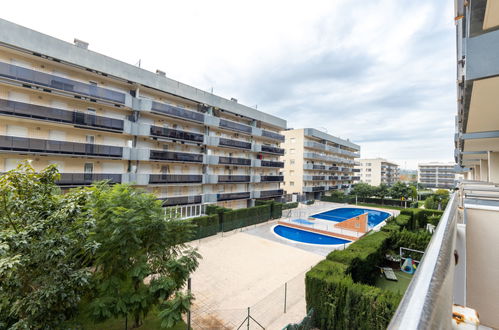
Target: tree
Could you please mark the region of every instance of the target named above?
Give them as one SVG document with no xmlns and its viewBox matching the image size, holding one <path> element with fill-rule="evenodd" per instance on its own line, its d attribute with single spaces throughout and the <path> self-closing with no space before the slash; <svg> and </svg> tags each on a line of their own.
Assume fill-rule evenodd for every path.
<svg viewBox="0 0 499 330">
<path fill-rule="evenodd" d="M 92 246 L 85 243 L 92 220 L 86 216 L 85 207 L 88 196 L 85 191 L 74 191 L 63 195 L 55 184 L 59 176 L 56 166 L 50 166 L 38 174 L 27 162 L 19 165 L 17 169 L 0 176 L 0 328 L 23 329 L 41 329 L 58 328 L 65 321 L 76 315 L 78 304 L 88 285 L 91 273 L 86 266 L 85 253 Z"/>
<path fill-rule="evenodd" d="M 404 183 L 400 182 L 396 182 L 390 189 L 389 192 L 391 197 L 395 199 L 403 199 L 401 198 L 408 199 L 411 195 L 411 189 Z"/>
<path fill-rule="evenodd" d="M 382 199 L 382 204 L 383 206 L 383 201 L 385 197 L 389 195 L 389 187 L 387 184 L 381 183 L 379 186 L 374 189 L 374 195 Z"/>
<path fill-rule="evenodd" d="M 159 316 L 162 320 L 162 326 L 170 327 L 180 320 L 182 314 L 188 310 L 193 297 L 181 291 L 192 272 L 197 268 L 199 255 L 195 249 L 189 248 L 183 243 L 190 239 L 192 226 L 189 222 L 175 219 L 166 213 L 154 195 L 142 192 L 127 185 L 110 185 L 102 184 L 89 189 L 92 191 L 89 211 L 96 221 L 96 229 L 88 239 L 98 245 L 93 264 L 95 271 L 92 281 L 92 292 L 88 299 L 88 311 L 95 320 L 103 320 L 113 317 L 133 316 L 134 327 L 140 326 L 144 317 L 156 306 L 159 310 Z"/>
<path fill-rule="evenodd" d="M 356 195 L 364 200 L 364 199 L 373 195 L 374 191 L 374 187 L 366 183 L 358 183 L 353 187 L 352 192 L 353 195 Z"/>
</svg>

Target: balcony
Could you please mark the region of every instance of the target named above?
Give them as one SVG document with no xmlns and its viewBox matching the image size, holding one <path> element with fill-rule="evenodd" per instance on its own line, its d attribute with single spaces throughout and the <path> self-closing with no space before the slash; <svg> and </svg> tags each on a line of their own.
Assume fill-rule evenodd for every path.
<svg viewBox="0 0 499 330">
<path fill-rule="evenodd" d="M 51 88 L 67 92 L 109 101 L 120 104 L 125 104 L 125 94 L 123 93 L 100 87 L 93 85 L 83 83 L 58 76 L 37 71 L 1 62 L 0 63 L 0 77 Z"/>
<path fill-rule="evenodd" d="M 219 175 L 218 178 L 218 183 L 246 183 L 250 182 L 250 176 L 248 175 Z"/>
<path fill-rule="evenodd" d="M 269 153 L 281 155 L 284 155 L 284 149 L 270 146 L 265 145 L 261 145 L 261 152 L 264 153 Z"/>
<path fill-rule="evenodd" d="M 220 122 L 219 126 L 228 129 L 249 134 L 253 133 L 252 132 L 252 127 L 250 126 L 231 121 L 223 119 L 220 119 Z"/>
<path fill-rule="evenodd" d="M 303 189 L 304 192 L 321 192 L 326 190 L 326 187 L 324 186 L 304 186 Z"/>
<path fill-rule="evenodd" d="M 340 167 L 336 166 L 332 166 L 328 168 L 330 169 L 328 170 L 335 171 L 340 171 Z"/>
<path fill-rule="evenodd" d="M 307 170 L 326 170 L 326 166 L 324 165 L 318 165 L 307 163 L 308 164 L 304 164 L 304 169 Z"/>
<path fill-rule="evenodd" d="M 61 154 L 82 156 L 89 157 L 93 156 L 111 158 L 123 158 L 123 148 L 114 146 L 90 144 L 61 141 L 37 139 L 20 137 L 5 136 L 1 135 L 0 138 L 0 150 L 22 153 Z"/>
<path fill-rule="evenodd" d="M 350 185 L 341 185 L 342 190 L 343 189 L 347 189 L 350 188 Z"/>
<path fill-rule="evenodd" d="M 201 113 L 195 111 L 187 110 L 183 108 L 159 102 L 153 101 L 151 109 L 154 113 L 155 112 L 169 116 L 196 122 L 200 123 L 204 123 L 205 114 Z"/>
<path fill-rule="evenodd" d="M 339 180 L 339 176 L 329 176 L 329 180 Z"/>
<path fill-rule="evenodd" d="M 325 144 L 313 141 L 304 141 L 304 146 L 308 148 L 316 149 L 321 150 L 326 150 L 326 146 Z"/>
<path fill-rule="evenodd" d="M 341 180 L 350 180 L 350 176 L 341 176 Z"/>
<path fill-rule="evenodd" d="M 353 168 L 352 171 L 352 172 L 356 172 L 357 173 L 361 171 L 361 170 L 357 168 Z"/>
<path fill-rule="evenodd" d="M 191 174 L 183 175 L 171 174 L 149 174 L 149 184 L 189 184 L 202 183 L 203 179 L 203 175 Z"/>
<path fill-rule="evenodd" d="M 284 163 L 283 162 L 275 161 L 261 160 L 261 166 L 264 167 L 269 167 L 282 168 L 284 167 Z"/>
<path fill-rule="evenodd" d="M 73 124 L 79 126 L 83 126 L 94 127 L 99 129 L 103 129 L 123 132 L 124 126 L 124 121 L 119 119 L 110 118 L 92 115 L 80 112 L 76 112 L 30 104 L 14 101 L 0 99 L 0 113 L 18 117 L 44 120 L 67 124 Z"/>
<path fill-rule="evenodd" d="M 277 189 L 279 190 L 275 190 L 259 191 L 260 198 L 269 198 L 273 197 L 282 196 L 283 194 L 283 190 L 281 189 Z"/>
<path fill-rule="evenodd" d="M 305 181 L 322 181 L 326 180 L 326 176 L 312 176 L 306 175 L 303 177 Z"/>
<path fill-rule="evenodd" d="M 56 183 L 61 186 L 71 186 L 90 185 L 94 182 L 99 181 L 107 181 L 111 184 L 122 183 L 122 174 L 97 173 L 60 173 L 60 179 Z"/>
<path fill-rule="evenodd" d="M 283 141 L 281 142 L 285 141 L 285 136 L 282 135 L 274 132 L 263 130 L 262 131 L 262 136 L 265 137 L 271 138 L 276 140 Z"/>
<path fill-rule="evenodd" d="M 219 146 L 223 146 L 236 148 L 247 149 L 251 149 L 252 145 L 250 142 L 241 141 L 237 140 L 228 139 L 224 138 L 220 138 L 219 141 Z"/>
<path fill-rule="evenodd" d="M 237 200 L 240 199 L 249 199 L 250 197 L 250 192 L 240 192 L 238 193 L 229 193 L 217 194 L 217 201 Z"/>
<path fill-rule="evenodd" d="M 353 176 L 352 175 L 351 180 L 358 181 L 360 180 L 360 176 Z"/>
<path fill-rule="evenodd" d="M 261 176 L 260 178 L 260 182 L 283 182 L 283 176 Z"/>
<path fill-rule="evenodd" d="M 179 130 L 155 126 L 150 126 L 150 133 L 152 136 L 163 137 L 178 140 L 190 141 L 200 143 L 204 143 L 204 135 L 202 134 Z"/>
<path fill-rule="evenodd" d="M 251 166 L 251 159 L 244 158 L 240 158 L 228 157 L 220 156 L 219 159 L 219 164 L 233 165 L 250 166 Z"/>
<path fill-rule="evenodd" d="M 202 199 L 202 195 L 197 195 L 193 196 L 185 196 L 173 197 L 159 198 L 164 201 L 163 204 L 164 207 L 168 207 L 175 206 L 191 204 L 197 204 L 201 203 Z"/>
<path fill-rule="evenodd" d="M 150 150 L 149 159 L 152 160 L 161 160 L 177 162 L 184 162 L 203 163 L 203 154 L 187 153 L 169 151 L 155 150 Z"/>
</svg>

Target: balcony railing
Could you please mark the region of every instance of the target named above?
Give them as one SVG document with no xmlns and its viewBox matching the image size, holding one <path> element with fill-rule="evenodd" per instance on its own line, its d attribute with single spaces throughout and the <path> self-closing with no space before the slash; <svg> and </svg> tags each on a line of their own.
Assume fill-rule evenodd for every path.
<svg viewBox="0 0 499 330">
<path fill-rule="evenodd" d="M 329 176 L 329 180 L 339 180 L 339 176 Z"/>
<path fill-rule="evenodd" d="M 244 158 L 240 158 L 228 157 L 220 156 L 219 159 L 219 164 L 235 165 L 250 166 L 251 164 L 251 159 Z"/>
<path fill-rule="evenodd" d="M 278 148 L 279 147 L 275 147 L 263 145 L 261 147 L 261 151 L 267 153 L 271 153 L 275 154 L 284 155 L 284 149 Z"/>
<path fill-rule="evenodd" d="M 163 206 L 167 207 L 168 206 L 174 206 L 190 204 L 197 204 L 201 203 L 202 199 L 202 195 L 196 195 L 194 196 L 189 196 L 171 197 L 161 198 L 164 202 L 163 201 Z"/>
<path fill-rule="evenodd" d="M 231 193 L 217 194 L 217 201 L 235 200 L 240 199 L 249 199 L 250 197 L 250 192 L 240 192 L 238 193 Z"/>
<path fill-rule="evenodd" d="M 169 151 L 155 150 L 150 150 L 150 160 L 163 160 L 179 162 L 188 162 L 203 163 L 203 154 L 186 153 Z"/>
<path fill-rule="evenodd" d="M 122 174 L 98 173 L 60 173 L 60 179 L 56 183 L 61 186 L 70 186 L 87 185 L 91 185 L 93 182 L 106 180 L 111 184 L 121 183 L 122 179 Z"/>
<path fill-rule="evenodd" d="M 453 194 L 426 250 L 424 257 L 402 299 L 395 314 L 390 322 L 389 329 L 451 329 L 452 315 L 454 270 L 457 260 L 455 247 L 457 227 L 457 215 L 458 201 L 455 194 Z"/>
<path fill-rule="evenodd" d="M 248 175 L 219 175 L 218 178 L 218 182 L 221 183 L 241 183 L 250 182 L 250 176 Z"/>
<path fill-rule="evenodd" d="M 151 126 L 150 130 L 150 134 L 154 136 L 166 137 L 168 138 L 182 140 L 197 142 L 201 143 L 205 140 L 203 134 L 201 134 L 190 132 L 178 130 L 167 128 L 155 126 Z"/>
<path fill-rule="evenodd" d="M 360 176 L 352 176 L 351 179 L 352 180 L 356 181 L 360 180 Z"/>
<path fill-rule="evenodd" d="M 114 146 L 90 144 L 61 141 L 37 139 L 20 137 L 4 136 L 0 136 L 0 150 L 24 152 L 58 154 L 63 154 L 87 156 L 94 156 L 114 158 L 122 158 L 123 154 L 123 148 Z"/>
<path fill-rule="evenodd" d="M 283 182 L 283 176 L 261 176 L 260 179 L 261 182 Z"/>
<path fill-rule="evenodd" d="M 104 88 L 89 84 L 87 84 L 61 77 L 21 67 L 6 63 L 0 62 L 0 76 L 10 79 L 52 88 L 68 92 L 97 98 L 123 104 L 125 103 L 125 94 L 123 93 Z"/>
<path fill-rule="evenodd" d="M 78 112 L 68 111 L 60 109 L 42 106 L 7 100 L 0 99 L 0 113 L 26 118 L 41 119 L 62 123 L 66 123 L 81 126 L 87 126 L 112 130 L 123 131 L 124 125 L 124 121 L 119 119 L 109 118 Z"/>
<path fill-rule="evenodd" d="M 360 169 L 356 168 L 354 168 L 353 167 L 352 172 L 360 172 Z"/>
<path fill-rule="evenodd" d="M 182 108 L 167 104 L 153 101 L 151 110 L 156 112 L 170 116 L 197 122 L 202 123 L 204 122 L 204 114 L 198 112 L 187 110 Z"/>
<path fill-rule="evenodd" d="M 220 123 L 219 126 L 225 128 L 238 131 L 243 132 L 250 134 L 252 133 L 252 127 L 250 126 L 231 121 L 223 119 L 220 119 Z"/>
<path fill-rule="evenodd" d="M 263 130 L 262 131 L 262 136 L 274 139 L 281 141 L 285 141 L 285 136 L 282 135 L 274 132 Z"/>
<path fill-rule="evenodd" d="M 282 196 L 283 194 L 283 190 L 281 189 L 277 189 L 279 190 L 274 190 L 260 191 L 260 198 L 267 198 L 271 197 Z"/>
<path fill-rule="evenodd" d="M 332 166 L 328 168 L 330 169 L 328 170 L 335 171 L 340 171 L 340 168 L 337 166 Z"/>
<path fill-rule="evenodd" d="M 252 143 L 243 141 L 228 139 L 224 138 L 220 138 L 219 141 L 219 145 L 222 146 L 226 146 L 238 148 L 247 149 L 251 149 L 251 144 Z"/>
<path fill-rule="evenodd" d="M 284 167 L 284 163 L 283 162 L 275 161 L 261 160 L 261 166 L 266 167 L 271 167 L 282 168 Z"/>
<path fill-rule="evenodd" d="M 202 183 L 203 175 L 186 174 L 188 175 L 166 174 L 149 174 L 149 184 L 177 184 L 186 183 L 184 184 L 191 183 Z"/>
</svg>

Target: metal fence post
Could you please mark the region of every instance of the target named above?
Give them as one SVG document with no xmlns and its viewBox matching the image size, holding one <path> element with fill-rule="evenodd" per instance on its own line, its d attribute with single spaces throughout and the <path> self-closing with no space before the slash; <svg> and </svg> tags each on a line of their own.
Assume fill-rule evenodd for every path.
<svg viewBox="0 0 499 330">
<path fill-rule="evenodd" d="M 250 324 L 250 307 L 248 307 L 248 311 L 247 322 L 247 329 L 249 330 Z"/>
<path fill-rule="evenodd" d="M 285 293 L 284 296 L 284 313 L 286 313 L 286 308 L 287 292 L 287 282 L 285 282 L 284 293 Z"/>
<path fill-rule="evenodd" d="M 190 306 L 189 309 L 187 317 L 187 330 L 191 330 L 191 310 L 192 306 Z M 188 292 L 190 295 L 191 291 L 191 279 L 189 276 L 187 286 Z"/>
</svg>

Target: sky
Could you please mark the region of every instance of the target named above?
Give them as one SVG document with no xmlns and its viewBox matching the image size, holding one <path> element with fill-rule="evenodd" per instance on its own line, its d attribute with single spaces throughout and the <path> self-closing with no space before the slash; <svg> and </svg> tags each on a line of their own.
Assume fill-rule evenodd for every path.
<svg viewBox="0 0 499 330">
<path fill-rule="evenodd" d="M 227 0 L 139 1 L 20 1 L 3 2 L 0 17 L 69 42 L 76 38 L 89 42 L 89 49 L 132 64 L 141 63 L 141 67 L 151 71 L 162 70 L 171 78 L 227 98 L 236 98 L 241 103 L 286 119 L 289 128 L 312 127 L 359 144 L 362 158 L 382 157 L 398 163 L 403 168 L 417 168 L 417 163 L 430 161 L 453 162 L 454 117 L 456 113 L 455 32 L 453 17 L 453 0 L 345 0 L 313 1 L 273 0 L 231 1 Z"/>
</svg>

